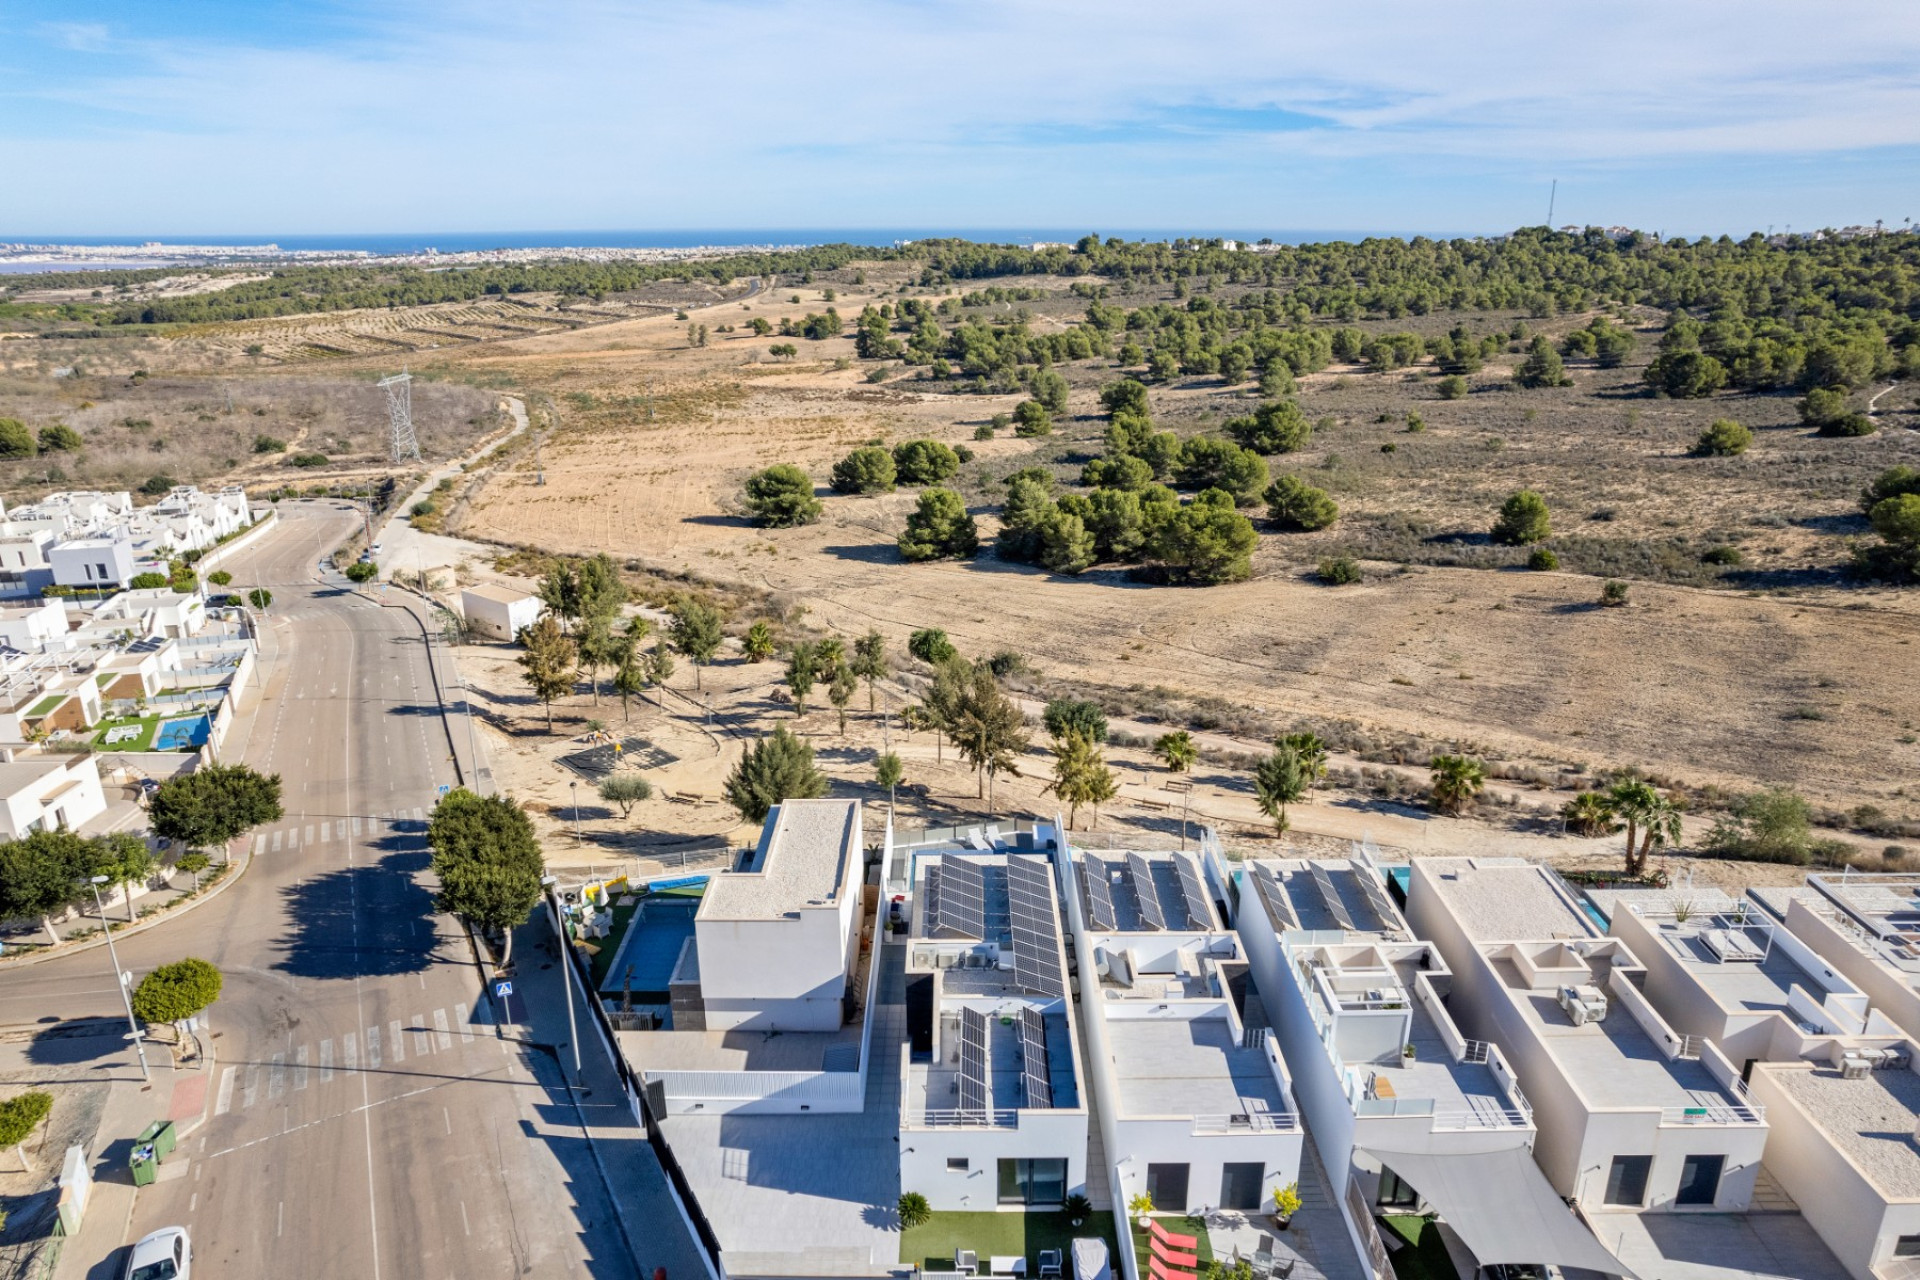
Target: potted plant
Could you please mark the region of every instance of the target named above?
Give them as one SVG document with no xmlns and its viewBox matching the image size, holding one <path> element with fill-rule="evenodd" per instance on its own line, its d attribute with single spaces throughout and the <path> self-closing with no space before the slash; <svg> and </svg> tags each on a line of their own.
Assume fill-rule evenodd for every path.
<svg viewBox="0 0 1920 1280">
<path fill-rule="evenodd" d="M 1301 1208 L 1302 1203 L 1297 1181 L 1283 1187 L 1277 1188 L 1272 1192 L 1274 1208 L 1273 1219 L 1277 1230 L 1284 1231 L 1289 1229 L 1291 1217 Z"/>
<path fill-rule="evenodd" d="M 1406 1043 L 1403 1048 L 1403 1063 L 1409 1066 L 1416 1062 L 1417 1056 L 1416 1046 L 1412 1043 Z"/>
<path fill-rule="evenodd" d="M 932 1212 L 928 1201 L 924 1194 L 917 1192 L 905 1192 L 900 1195 L 897 1204 L 897 1209 L 900 1225 L 903 1230 L 909 1230 L 925 1225 L 930 1218 Z"/>
<path fill-rule="evenodd" d="M 1080 1227 L 1092 1211 L 1091 1201 L 1085 1195 L 1076 1193 L 1067 1197 L 1063 1204 L 1064 1209 L 1073 1227 Z"/>
<path fill-rule="evenodd" d="M 1144 1230 L 1149 1226 L 1150 1215 L 1155 1211 L 1153 1203 L 1149 1194 L 1142 1192 L 1131 1197 L 1128 1202 L 1129 1212 L 1134 1215 L 1140 1227 Z"/>
</svg>

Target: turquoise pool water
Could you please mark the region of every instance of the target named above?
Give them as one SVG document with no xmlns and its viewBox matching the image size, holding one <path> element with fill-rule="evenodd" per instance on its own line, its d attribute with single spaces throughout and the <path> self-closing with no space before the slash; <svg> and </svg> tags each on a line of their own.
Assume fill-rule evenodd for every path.
<svg viewBox="0 0 1920 1280">
<path fill-rule="evenodd" d="M 154 749 L 163 751 L 196 748 L 207 743 L 211 723 L 206 715 L 194 717 L 165 721 L 158 728 L 154 743 Z"/>
</svg>

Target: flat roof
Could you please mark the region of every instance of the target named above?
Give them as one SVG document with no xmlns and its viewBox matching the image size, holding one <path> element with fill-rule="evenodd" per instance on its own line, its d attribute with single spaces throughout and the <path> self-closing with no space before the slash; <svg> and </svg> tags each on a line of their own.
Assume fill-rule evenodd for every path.
<svg viewBox="0 0 1920 1280">
<path fill-rule="evenodd" d="M 1093 933 L 1223 932 L 1196 860 L 1185 853 L 1076 850 L 1075 863 L 1081 870 L 1074 878 Z M 1088 875 L 1104 879 L 1115 917 L 1112 926 L 1095 922 L 1088 899 Z M 1198 887 L 1199 896 L 1193 898 L 1185 891 L 1182 863 Z M 1156 917 L 1166 923 L 1164 929 L 1149 922 Z"/>
<path fill-rule="evenodd" d="M 774 1072 L 857 1071 L 864 1024 L 855 1022 L 834 1032 L 698 1031 L 649 1030 L 616 1033 L 621 1052 L 630 1064 L 644 1072 L 677 1071 L 770 1071 Z"/>
<path fill-rule="evenodd" d="M 768 920 L 785 918 L 807 906 L 822 906 L 834 901 L 845 885 L 860 852 L 862 836 L 859 801 L 832 799 L 790 799 L 774 809 L 751 864 L 745 869 L 715 873 L 710 880 L 697 920 Z"/>
<path fill-rule="evenodd" d="M 497 584 L 481 583 L 462 588 L 463 595 L 472 595 L 499 603 L 508 604 L 518 603 L 523 600 L 538 598 L 534 593 Z"/>
<path fill-rule="evenodd" d="M 1757 1012 L 1787 1009 L 1789 989 L 1798 984 L 1816 1001 L 1836 986 L 1837 975 L 1815 976 L 1798 964 L 1785 949 L 1772 945 L 1771 928 L 1759 924 L 1741 925 L 1714 917 L 1691 917 L 1685 923 L 1661 918 L 1642 922 L 1695 979 L 1724 1009 Z M 1708 929 L 1724 929 L 1742 935 L 1764 954 L 1763 960 L 1721 960 L 1707 944 L 1705 934 Z"/>
<path fill-rule="evenodd" d="M 1285 1097 L 1264 1054 L 1239 1045 L 1225 1016 L 1194 1020 L 1161 1018 L 1108 1018 L 1107 1029 L 1123 1115 L 1131 1117 L 1222 1115 L 1258 1113 L 1285 1114 Z"/>
<path fill-rule="evenodd" d="M 1563 937 L 1599 937 L 1597 927 L 1560 892 L 1548 869 L 1520 859 L 1420 859 L 1416 865 L 1424 869 L 1468 937 L 1479 942 L 1541 941 Z"/>
<path fill-rule="evenodd" d="M 1496 975 L 1576 1088 L 1596 1106 L 1682 1108 L 1703 1106 L 1722 1107 L 1739 1105 L 1697 1059 L 1672 1059 L 1609 994 L 1610 1013 L 1601 1021 L 1574 1026 L 1557 1002 L 1555 989 L 1529 989 L 1512 961 L 1500 957 L 1492 962 Z"/>
<path fill-rule="evenodd" d="M 1364 890 L 1360 877 L 1363 873 L 1349 860 L 1263 860 L 1250 870 L 1248 879 L 1269 903 L 1269 914 L 1282 933 L 1288 931 L 1285 915 L 1272 909 L 1271 899 L 1276 889 L 1286 897 L 1286 905 L 1302 931 L 1339 931 L 1377 935 L 1386 940 L 1403 940 L 1410 936 L 1401 920 L 1384 912 L 1380 904 L 1392 905 L 1382 885 L 1378 898 Z M 1338 916 L 1321 883 L 1326 884 L 1345 915 L 1345 922 Z"/>
<path fill-rule="evenodd" d="M 1915 1138 L 1916 1115 L 1920 1115 L 1920 1078 L 1909 1069 L 1872 1070 L 1855 1079 L 1847 1079 L 1835 1068 L 1761 1063 L 1757 1069 L 1764 1069 L 1808 1113 L 1835 1144 L 1885 1195 L 1896 1198 L 1920 1198 L 1920 1145 Z"/>
<path fill-rule="evenodd" d="M 66 759 L 0 762 L 0 795 L 11 795 L 50 775 L 64 771 L 70 762 Z"/>
</svg>

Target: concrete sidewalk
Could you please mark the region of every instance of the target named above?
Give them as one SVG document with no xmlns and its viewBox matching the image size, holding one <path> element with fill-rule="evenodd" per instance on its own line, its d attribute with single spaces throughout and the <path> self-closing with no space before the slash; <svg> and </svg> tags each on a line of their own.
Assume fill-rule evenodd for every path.
<svg viewBox="0 0 1920 1280">
<path fill-rule="evenodd" d="M 669 1280 L 702 1280 L 710 1274 L 705 1257 L 679 1213 L 665 1175 L 643 1129 L 634 1118 L 616 1072 L 590 1022 L 591 1014 L 577 999 L 574 1008 L 581 1039 L 582 1089 L 568 1089 L 563 1082 L 574 1081 L 574 1060 L 569 1040 L 564 972 L 554 951 L 549 915 L 543 902 L 531 920 L 516 932 L 512 1016 L 525 1021 L 504 1029 L 550 1051 L 557 1071 L 540 1073 L 543 1084 L 553 1080 L 553 1101 L 573 1117 L 575 1132 L 585 1137 L 598 1174 L 618 1216 L 639 1276 L 652 1276 L 657 1267 L 664 1267 Z"/>
<path fill-rule="evenodd" d="M 135 1138 L 154 1121 L 172 1120 L 180 1147 L 160 1165 L 159 1180 L 171 1180 L 189 1175 L 190 1162 L 184 1140 L 205 1120 L 214 1061 L 210 1054 L 193 1066 L 181 1070 L 171 1065 L 169 1045 L 150 1043 L 146 1046 L 152 1074 L 151 1086 L 142 1082 L 137 1060 L 131 1049 L 111 1065 L 112 1081 L 97 1133 L 87 1154 L 94 1182 L 79 1231 L 63 1242 L 51 1280 L 81 1280 L 94 1275 L 119 1275 L 120 1253 L 130 1242 L 128 1234 L 139 1189 L 133 1184 L 128 1162 Z"/>
</svg>

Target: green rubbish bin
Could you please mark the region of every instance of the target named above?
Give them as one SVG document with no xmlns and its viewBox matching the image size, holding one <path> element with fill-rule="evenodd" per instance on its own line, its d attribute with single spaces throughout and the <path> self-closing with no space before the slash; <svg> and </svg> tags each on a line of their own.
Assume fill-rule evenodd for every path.
<svg viewBox="0 0 1920 1280">
<path fill-rule="evenodd" d="M 156 1179 L 158 1162 L 155 1157 L 152 1145 L 136 1143 L 130 1156 L 129 1165 L 132 1180 L 135 1186 L 150 1186 Z"/>
<path fill-rule="evenodd" d="M 176 1126 L 170 1121 L 158 1121 L 149 1125 L 136 1139 L 136 1145 L 151 1146 L 155 1163 L 163 1162 L 165 1158 L 172 1154 L 176 1145 Z"/>
</svg>

